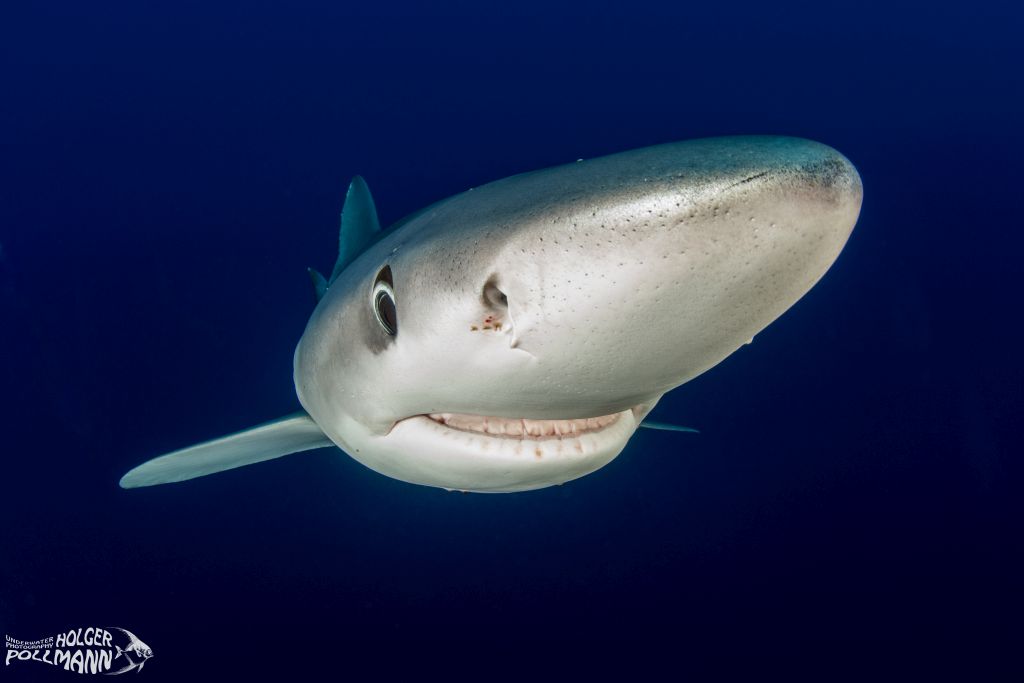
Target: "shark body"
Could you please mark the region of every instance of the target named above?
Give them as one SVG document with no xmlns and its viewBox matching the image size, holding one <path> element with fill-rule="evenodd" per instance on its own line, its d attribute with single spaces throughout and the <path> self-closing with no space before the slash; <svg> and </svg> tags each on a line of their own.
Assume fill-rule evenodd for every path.
<svg viewBox="0 0 1024 683">
<path fill-rule="evenodd" d="M 398 223 L 380 237 L 373 201 L 360 178 L 351 185 L 343 212 L 340 255 L 329 279 L 311 272 L 319 301 L 294 354 L 294 382 L 303 413 L 163 456 L 136 467 L 120 480 L 125 488 L 183 480 L 308 449 L 335 445 L 369 468 L 404 481 L 466 491 L 522 491 L 563 483 L 599 469 L 616 457 L 662 395 L 716 365 L 787 310 L 822 277 L 844 247 L 858 216 L 863 192 L 859 175 L 848 160 L 830 147 L 801 138 L 733 136 L 659 145 L 503 179 L 441 201 Z"/>
</svg>

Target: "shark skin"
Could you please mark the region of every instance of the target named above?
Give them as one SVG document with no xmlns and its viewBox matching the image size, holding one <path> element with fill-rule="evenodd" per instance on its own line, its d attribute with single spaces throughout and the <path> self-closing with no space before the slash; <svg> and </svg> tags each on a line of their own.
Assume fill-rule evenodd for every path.
<svg viewBox="0 0 1024 683">
<path fill-rule="evenodd" d="M 822 277 L 845 245 L 859 214 L 863 189 L 856 168 L 836 150 L 813 141 L 786 137 L 725 137 L 658 145 L 502 179 L 438 202 L 379 234 L 373 202 L 361 178 L 352 183 L 343 213 L 340 256 L 329 280 L 311 271 L 318 302 L 294 353 L 294 384 L 304 412 L 243 432 L 161 456 L 130 471 L 120 482 L 127 488 L 177 481 L 313 448 L 336 446 L 369 468 L 403 481 L 463 491 L 496 492 L 524 491 L 562 483 L 596 471 L 616 457 L 661 396 L 718 364 L 786 311 Z"/>
</svg>

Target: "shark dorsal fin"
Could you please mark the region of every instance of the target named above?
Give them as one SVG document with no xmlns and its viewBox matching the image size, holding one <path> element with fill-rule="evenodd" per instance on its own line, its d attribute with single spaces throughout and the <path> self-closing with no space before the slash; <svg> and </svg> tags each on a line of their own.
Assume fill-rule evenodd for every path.
<svg viewBox="0 0 1024 683">
<path fill-rule="evenodd" d="M 367 184 L 361 176 L 356 176 L 352 181 L 347 192 L 341 216 L 338 258 L 328 280 L 328 285 L 334 282 L 347 265 L 362 253 L 376 238 L 380 228 L 375 205 Z"/>
<path fill-rule="evenodd" d="M 338 257 L 328 279 L 312 268 L 308 269 L 317 303 L 321 300 L 329 287 L 338 277 L 344 269 L 374 242 L 380 230 L 380 226 L 372 196 L 364 179 L 360 176 L 355 176 L 351 182 L 345 197 L 340 224 Z"/>
</svg>

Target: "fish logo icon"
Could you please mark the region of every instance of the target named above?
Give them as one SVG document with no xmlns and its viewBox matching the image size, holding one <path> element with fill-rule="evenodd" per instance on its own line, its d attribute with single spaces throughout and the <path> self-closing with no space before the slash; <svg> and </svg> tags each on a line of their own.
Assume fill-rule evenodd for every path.
<svg viewBox="0 0 1024 683">
<path fill-rule="evenodd" d="M 34 661 L 81 674 L 94 674 L 117 675 L 133 671 L 141 671 L 147 661 L 154 656 L 152 648 L 129 630 L 118 627 L 98 627 L 91 626 L 69 629 L 55 635 L 34 640 L 22 640 L 5 634 L 6 651 L 3 658 L 5 667 L 19 662 Z"/>
<path fill-rule="evenodd" d="M 125 647 L 115 646 L 116 653 L 114 657 L 115 661 L 122 657 L 126 663 L 118 670 L 107 672 L 107 675 L 118 675 L 134 670 L 141 671 L 146 661 L 154 656 L 152 648 L 142 641 L 134 633 L 122 628 L 114 627 L 110 630 L 120 631 L 127 636 L 128 642 Z"/>
</svg>

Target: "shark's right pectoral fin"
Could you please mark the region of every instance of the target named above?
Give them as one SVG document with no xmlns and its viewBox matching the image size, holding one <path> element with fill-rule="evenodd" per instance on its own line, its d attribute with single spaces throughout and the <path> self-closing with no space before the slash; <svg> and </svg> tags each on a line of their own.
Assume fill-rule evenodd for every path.
<svg viewBox="0 0 1024 683">
<path fill-rule="evenodd" d="M 182 481 L 279 457 L 293 453 L 335 445 L 306 413 L 300 412 L 238 433 L 199 444 L 152 459 L 134 468 L 121 478 L 120 487 L 134 488 Z"/>
<path fill-rule="evenodd" d="M 692 433 L 701 433 L 697 429 L 680 425 L 676 425 L 667 423 L 645 420 L 638 427 L 655 430 L 670 431 Z"/>
</svg>

